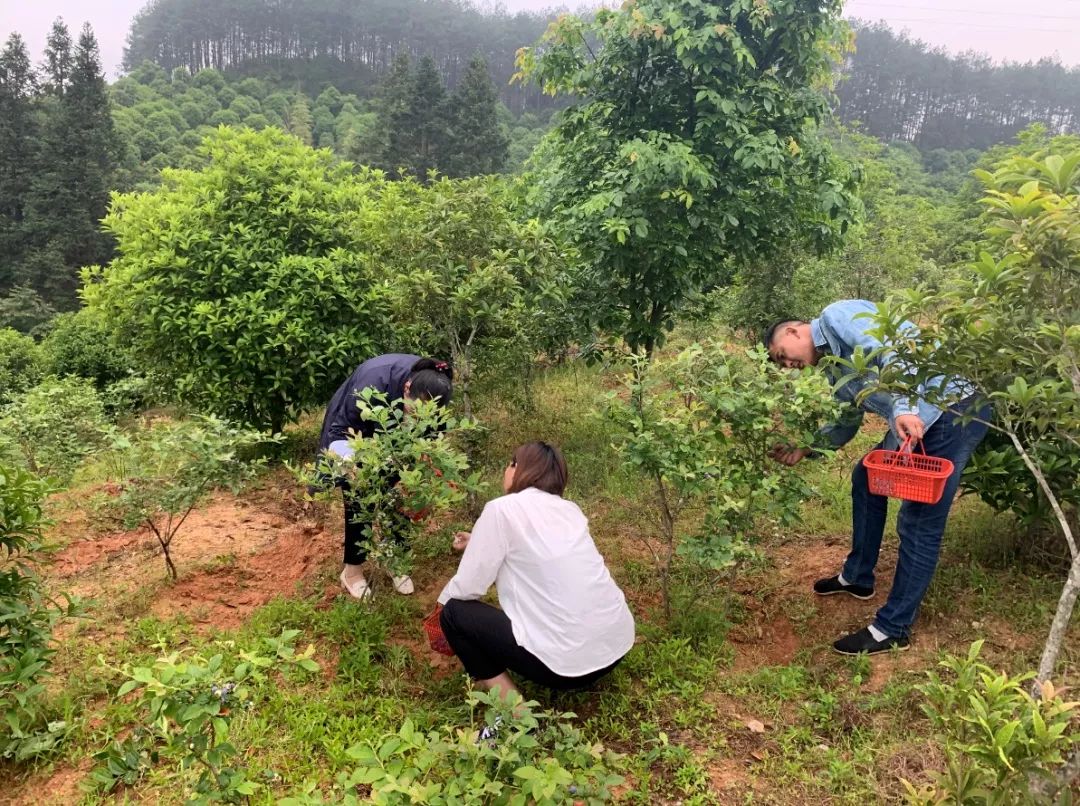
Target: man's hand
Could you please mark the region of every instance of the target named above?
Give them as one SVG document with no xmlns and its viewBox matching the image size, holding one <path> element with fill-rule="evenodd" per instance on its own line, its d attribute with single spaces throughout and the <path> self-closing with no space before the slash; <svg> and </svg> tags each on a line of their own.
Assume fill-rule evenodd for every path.
<svg viewBox="0 0 1080 806">
<path fill-rule="evenodd" d="M 771 458 L 787 466 L 793 466 L 797 464 L 811 453 L 811 449 L 803 448 L 798 448 L 788 445 L 778 445 L 773 448 L 769 454 Z"/>
<path fill-rule="evenodd" d="M 919 416 L 914 414 L 908 414 L 895 417 L 895 425 L 898 435 L 903 439 L 910 436 L 915 440 L 922 440 L 925 434 L 925 428 L 924 424 Z"/>
<path fill-rule="evenodd" d="M 464 551 L 471 537 L 471 532 L 460 531 L 455 533 L 452 545 L 453 549 L 457 551 Z"/>
</svg>

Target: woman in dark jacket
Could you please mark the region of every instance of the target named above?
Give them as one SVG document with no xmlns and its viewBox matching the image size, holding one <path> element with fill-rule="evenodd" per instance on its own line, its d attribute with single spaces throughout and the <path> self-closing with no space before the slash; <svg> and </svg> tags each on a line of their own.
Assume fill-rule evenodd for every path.
<svg viewBox="0 0 1080 806">
<path fill-rule="evenodd" d="M 353 437 L 370 438 L 375 432 L 376 424 L 363 418 L 356 396 L 367 388 L 383 393 L 389 402 L 405 406 L 408 400 L 437 400 L 441 406 L 448 404 L 452 393 L 452 372 L 447 363 L 408 354 L 386 354 L 368 360 L 361 364 L 334 394 L 326 410 L 319 443 L 320 457 L 326 450 L 346 458 L 353 455 L 347 441 Z M 365 598 L 371 591 L 361 568 L 367 554 L 360 545 L 364 538 L 364 530 L 370 520 L 367 513 L 350 502 L 348 491 L 342 481 L 345 510 L 344 566 L 340 578 L 347 591 L 356 598 Z M 400 594 L 411 594 L 414 589 L 410 576 L 394 577 L 394 587 Z"/>
</svg>

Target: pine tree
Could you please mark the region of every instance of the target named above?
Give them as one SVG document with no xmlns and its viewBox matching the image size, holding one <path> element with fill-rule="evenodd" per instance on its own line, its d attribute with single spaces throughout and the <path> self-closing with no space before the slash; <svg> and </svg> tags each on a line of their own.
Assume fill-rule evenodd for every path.
<svg viewBox="0 0 1080 806">
<path fill-rule="evenodd" d="M 387 74 L 380 85 L 376 101 L 377 121 L 375 126 L 361 135 L 348 156 L 358 163 L 380 168 L 392 174 L 401 164 L 402 153 L 391 133 L 406 111 L 412 79 L 411 63 L 407 53 L 401 53 L 395 57 Z"/>
<path fill-rule="evenodd" d="M 17 33 L 10 36 L 0 56 L 0 290 L 8 289 L 15 283 L 17 270 L 26 250 L 24 220 L 33 171 L 33 156 L 37 141 L 36 121 L 34 116 L 33 103 L 36 80 L 24 40 Z"/>
<path fill-rule="evenodd" d="M 391 171 L 401 168 L 424 182 L 429 170 L 444 168 L 449 147 L 450 131 L 448 116 L 449 107 L 445 87 L 432 59 L 426 55 L 419 63 L 407 86 L 407 95 L 402 103 L 399 95 L 388 98 L 389 108 L 388 146 L 384 161 Z"/>
<path fill-rule="evenodd" d="M 45 105 L 45 119 L 30 197 L 28 226 L 36 251 L 24 264 L 25 277 L 50 303 L 60 308 L 74 306 L 79 267 L 106 261 L 111 253 L 110 241 L 101 230 L 99 223 L 107 211 L 109 185 L 115 164 L 117 144 L 96 38 L 87 24 L 82 30 L 66 79 L 58 81 L 59 73 L 49 77 L 53 87 L 63 86 L 62 95 Z"/>
<path fill-rule="evenodd" d="M 453 112 L 452 151 L 448 160 L 448 172 L 456 177 L 498 173 L 504 168 L 508 155 L 509 139 L 503 131 L 497 116 L 498 96 L 483 56 L 475 55 L 471 61 L 451 101 Z"/>
<path fill-rule="evenodd" d="M 312 145 L 312 116 L 307 98 L 302 92 L 298 92 L 295 99 L 289 108 L 287 122 L 288 130 L 295 136 L 308 146 Z"/>
<path fill-rule="evenodd" d="M 415 132 L 416 148 L 413 170 L 422 180 L 430 170 L 442 168 L 446 162 L 450 138 L 449 106 L 445 86 L 432 58 L 425 57 L 419 62 L 414 79 L 407 118 Z"/>
<path fill-rule="evenodd" d="M 72 49 L 72 41 L 68 28 L 61 18 L 56 18 L 46 39 L 45 58 L 41 68 L 44 78 L 44 88 L 47 93 L 58 97 L 63 95 L 67 88 L 73 68 Z"/>
</svg>

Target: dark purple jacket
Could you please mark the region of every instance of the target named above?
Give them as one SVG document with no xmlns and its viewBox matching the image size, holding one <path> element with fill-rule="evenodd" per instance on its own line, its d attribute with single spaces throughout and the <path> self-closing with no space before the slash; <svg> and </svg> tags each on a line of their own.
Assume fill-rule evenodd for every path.
<svg viewBox="0 0 1080 806">
<path fill-rule="evenodd" d="M 404 396 L 404 386 L 409 377 L 412 367 L 420 360 L 419 356 L 408 354 L 385 354 L 368 360 L 361 364 L 337 390 L 331 400 L 326 411 L 319 441 L 320 454 L 334 441 L 348 439 L 351 431 L 366 438 L 371 437 L 375 429 L 375 423 L 363 419 L 357 403 L 357 394 L 363 389 L 372 388 L 385 394 L 389 402 L 400 401 Z"/>
</svg>

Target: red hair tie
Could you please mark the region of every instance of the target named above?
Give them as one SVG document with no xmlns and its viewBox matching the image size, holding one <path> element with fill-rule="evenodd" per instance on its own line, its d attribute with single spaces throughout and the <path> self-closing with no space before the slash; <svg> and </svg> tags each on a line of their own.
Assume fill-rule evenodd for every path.
<svg viewBox="0 0 1080 806">
<path fill-rule="evenodd" d="M 440 371 L 445 371 L 448 367 L 448 363 L 441 361 L 437 362 L 435 368 Z"/>
</svg>

